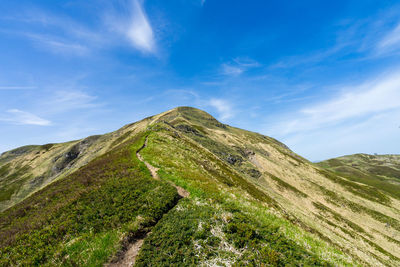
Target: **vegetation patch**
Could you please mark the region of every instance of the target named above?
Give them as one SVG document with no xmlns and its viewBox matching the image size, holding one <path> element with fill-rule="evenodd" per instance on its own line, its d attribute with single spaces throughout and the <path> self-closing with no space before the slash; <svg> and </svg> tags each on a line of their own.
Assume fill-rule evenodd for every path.
<svg viewBox="0 0 400 267">
<path fill-rule="evenodd" d="M 318 172 L 325 177 L 332 181 L 341 185 L 354 194 L 366 199 L 388 205 L 390 204 L 390 199 L 379 191 L 372 187 L 365 185 L 361 185 L 352 181 L 342 178 L 331 172 L 325 170 L 319 169 Z"/>
<path fill-rule="evenodd" d="M 308 195 L 282 180 L 270 173 L 266 172 L 265 172 L 269 177 L 277 183 L 279 188 L 286 190 L 288 190 L 293 192 L 299 196 L 303 197 L 304 198 L 308 197 Z"/>
<path fill-rule="evenodd" d="M 93 263 L 100 265 L 107 261 L 117 250 L 119 241 L 122 235 L 133 234 L 141 229 L 129 226 L 138 218 L 143 218 L 141 228 L 152 226 L 167 212 L 175 205 L 180 198 L 175 188 L 165 182 L 154 180 L 145 166 L 135 156 L 135 152 L 145 139 L 143 135 L 129 143 L 93 161 L 73 174 L 48 186 L 23 202 L 0 214 L 0 265 L 51 265 L 55 264 L 78 265 L 87 265 Z M 85 252 L 91 255 L 85 257 Z"/>
<path fill-rule="evenodd" d="M 131 135 L 133 131 L 127 131 L 127 132 L 120 136 L 114 141 L 112 142 L 111 147 L 112 147 L 123 142 L 124 141 Z"/>
<path fill-rule="evenodd" d="M 326 214 L 330 214 L 336 221 L 340 223 L 340 222 L 344 223 L 353 230 L 359 233 L 367 234 L 363 228 L 347 219 L 338 213 L 334 211 L 328 207 L 319 202 L 312 202 L 312 203 L 314 206 L 315 207 L 321 211 Z"/>
<path fill-rule="evenodd" d="M 178 205 L 161 219 L 145 242 L 136 262 L 139 266 L 176 265 L 182 264 L 183 259 L 185 265 L 248 265 L 252 266 L 273 265 L 324 265 L 329 266 L 331 261 L 343 265 L 347 264 L 345 260 L 335 258 L 338 252 L 330 252 L 327 263 L 318 256 L 324 246 L 310 237 L 303 237 L 299 241 L 300 231 L 289 222 L 271 215 L 266 209 L 266 203 L 271 204 L 268 198 L 258 197 L 256 192 L 246 186 L 250 183 L 236 173 L 225 163 L 187 138 L 175 136 L 171 127 L 153 125 L 151 129 L 158 129 L 149 134 L 147 147 L 141 151 L 142 156 L 153 165 L 160 168 L 158 173 L 161 179 L 165 179 L 173 182 L 190 192 L 190 197 L 180 201 Z M 245 200 L 243 196 L 251 196 Z M 170 157 L 173 150 L 174 157 Z M 300 245 L 304 241 L 307 245 Z"/>
<path fill-rule="evenodd" d="M 309 252 L 282 234 L 277 226 L 266 224 L 256 220 L 249 214 L 244 214 L 239 207 L 232 203 L 221 203 L 217 206 L 204 202 L 198 206 L 193 200 L 185 199 L 162 219 L 153 229 L 151 234 L 145 241 L 136 262 L 137 266 L 180 265 L 214 265 L 260 266 L 265 265 L 282 266 L 287 265 L 322 266 L 330 266 L 330 264 L 320 259 L 314 254 Z"/>
<path fill-rule="evenodd" d="M 31 170 L 31 167 L 27 166 L 18 167 L 14 169 L 10 169 L 9 164 L 5 164 L 0 170 L 0 172 L 5 176 L 0 176 L 0 202 L 10 200 L 13 194 L 19 190 L 26 180 L 32 177 L 26 174 Z"/>
<path fill-rule="evenodd" d="M 47 151 L 51 149 L 55 144 L 50 143 L 48 144 L 47 144 L 40 146 L 40 149 Z"/>
</svg>

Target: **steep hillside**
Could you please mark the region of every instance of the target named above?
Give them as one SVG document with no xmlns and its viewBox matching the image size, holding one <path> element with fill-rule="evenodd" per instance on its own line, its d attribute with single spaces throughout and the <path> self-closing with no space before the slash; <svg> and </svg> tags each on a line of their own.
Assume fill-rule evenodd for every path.
<svg viewBox="0 0 400 267">
<path fill-rule="evenodd" d="M 18 203 L 33 193 L 47 185 L 53 181 L 67 176 L 97 157 L 111 150 L 131 136 L 140 131 L 148 124 L 146 119 L 139 123 L 128 125 L 114 132 L 108 134 L 102 135 L 91 136 L 84 139 L 64 143 L 56 144 L 34 145 L 21 147 L 4 153 L 0 155 L 0 211 L 4 210 L 13 205 Z"/>
<path fill-rule="evenodd" d="M 97 147 L 96 152 L 82 152 L 82 163 L 19 203 L 0 214 L 0 264 L 9 265 L 27 264 L 48 265 L 100 265 L 108 262 L 110 266 L 135 262 L 136 266 L 167 265 L 262 265 L 372 265 L 396 266 L 400 264 L 400 201 L 388 192 L 321 168 L 298 156 L 281 143 L 271 138 L 222 124 L 204 111 L 188 107 L 180 107 L 127 126 L 113 133 L 97 138 L 90 147 Z M 7 151 L 2 157 L 1 164 L 16 164 Z M 69 149 L 81 141 L 75 143 L 55 145 Z M 53 169 L 55 165 L 53 160 L 46 168 Z M 24 169 L 13 181 L 25 173 Z"/>
</svg>

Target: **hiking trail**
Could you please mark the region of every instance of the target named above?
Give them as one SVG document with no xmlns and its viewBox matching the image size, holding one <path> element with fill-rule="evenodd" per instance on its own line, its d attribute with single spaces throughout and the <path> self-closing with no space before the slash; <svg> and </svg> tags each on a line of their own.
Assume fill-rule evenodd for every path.
<svg viewBox="0 0 400 267">
<path fill-rule="evenodd" d="M 126 251 L 120 256 L 117 262 L 112 262 L 107 265 L 107 267 L 129 267 L 134 266 L 136 258 L 140 250 L 140 249 L 144 242 L 144 239 L 152 232 L 146 234 L 141 238 L 137 239 L 126 247 Z M 147 146 L 148 137 L 146 137 L 144 144 L 136 151 L 136 155 L 139 160 L 144 163 L 150 172 L 152 177 L 157 180 L 161 180 L 157 172 L 160 169 L 153 166 L 149 163 L 141 156 L 140 151 Z M 170 184 L 176 188 L 179 196 L 185 198 L 189 196 L 189 192 L 182 188 L 169 181 Z"/>
</svg>

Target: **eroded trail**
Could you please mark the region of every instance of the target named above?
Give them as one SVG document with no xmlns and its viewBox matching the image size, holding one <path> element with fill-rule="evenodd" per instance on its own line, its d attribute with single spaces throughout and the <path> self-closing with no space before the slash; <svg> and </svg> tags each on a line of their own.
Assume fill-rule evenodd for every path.
<svg viewBox="0 0 400 267">
<path fill-rule="evenodd" d="M 152 177 L 157 180 L 161 180 L 160 179 L 157 172 L 160 169 L 153 166 L 149 163 L 144 160 L 140 153 L 140 151 L 146 147 L 147 145 L 148 138 L 146 137 L 145 141 L 141 148 L 140 148 L 136 151 L 136 155 L 140 161 L 144 163 L 151 173 Z"/>
<path fill-rule="evenodd" d="M 140 154 L 140 151 L 146 147 L 147 145 L 148 137 L 146 137 L 145 141 L 142 147 L 137 150 L 136 154 L 139 160 L 143 162 L 149 170 L 150 171 L 153 178 L 157 180 L 160 180 L 160 178 L 157 172 L 160 169 L 151 165 L 150 163 L 146 162 Z M 171 182 L 169 183 L 176 188 L 179 195 L 184 198 L 189 196 L 189 192 L 188 192 L 184 189 L 181 187 L 176 185 Z"/>
<path fill-rule="evenodd" d="M 143 245 L 144 239 L 152 232 L 149 232 L 141 238 L 135 240 L 126 247 L 126 251 L 120 256 L 117 262 L 113 262 L 107 265 L 109 267 L 129 267 L 134 266 L 136 259 L 142 245 Z M 144 149 L 147 145 L 148 137 L 146 137 L 144 144 L 136 151 L 136 155 L 139 160 L 144 163 L 149 170 L 153 178 L 160 181 L 160 178 L 157 172 L 160 169 L 153 166 L 149 163 L 144 160 L 140 153 L 140 151 Z M 183 198 L 188 197 L 190 193 L 181 187 L 176 185 L 171 182 L 168 182 L 177 189 L 177 193 Z"/>
</svg>

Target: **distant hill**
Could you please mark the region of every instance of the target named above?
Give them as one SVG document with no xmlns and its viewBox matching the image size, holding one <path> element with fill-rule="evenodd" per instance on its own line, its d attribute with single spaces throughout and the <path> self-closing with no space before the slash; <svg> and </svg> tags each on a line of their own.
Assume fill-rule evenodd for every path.
<svg viewBox="0 0 400 267">
<path fill-rule="evenodd" d="M 398 185 L 398 155 L 364 160 L 365 155 L 340 158 L 314 164 L 291 151 L 287 146 L 272 138 L 223 124 L 204 111 L 188 107 L 179 107 L 128 125 L 108 134 L 65 143 L 23 147 L 2 154 L 0 158 L 0 202 L 4 210 L 0 214 L 0 265 L 132 266 L 189 265 L 212 266 L 248 265 L 253 266 L 349 266 L 353 265 L 374 266 L 400 266 L 400 200 L 395 190 L 389 189 Z"/>
<path fill-rule="evenodd" d="M 355 154 L 331 159 L 317 163 L 317 165 L 337 173 L 351 180 L 372 186 L 386 193 L 395 198 L 400 199 L 400 155 L 379 155 Z"/>
</svg>

